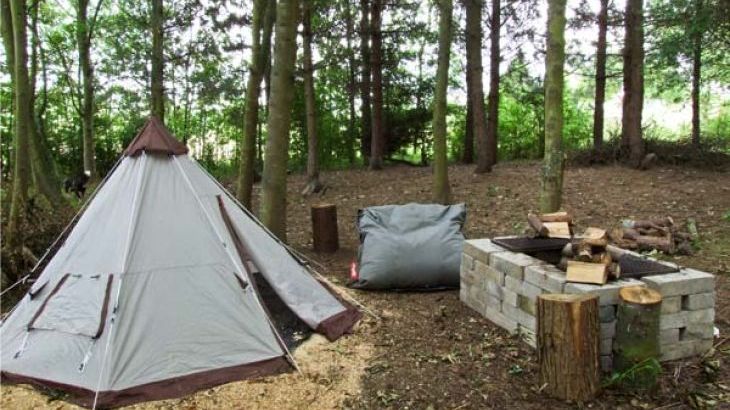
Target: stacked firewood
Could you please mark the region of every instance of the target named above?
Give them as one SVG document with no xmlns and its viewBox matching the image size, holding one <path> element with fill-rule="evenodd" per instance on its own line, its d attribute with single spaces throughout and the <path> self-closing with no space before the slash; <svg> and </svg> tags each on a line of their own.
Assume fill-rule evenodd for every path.
<svg viewBox="0 0 730 410">
<path fill-rule="evenodd" d="M 665 217 L 647 220 L 624 220 L 621 227 L 613 228 L 609 234 L 611 242 L 621 248 L 642 251 L 656 250 L 668 254 L 679 254 L 688 255 L 693 253 L 692 242 L 697 236 L 697 228 L 693 219 L 688 219 L 686 231 L 682 231 L 671 217 Z"/>
<path fill-rule="evenodd" d="M 564 211 L 541 214 L 537 215 L 530 212 L 527 217 L 529 225 L 534 231 L 534 237 L 563 238 L 572 238 L 573 222 L 571 215 Z"/>
<path fill-rule="evenodd" d="M 559 267 L 566 271 L 566 280 L 573 282 L 605 284 L 608 278 L 616 279 L 620 278 L 620 268 L 618 262 L 613 260 L 611 253 L 607 251 L 608 236 L 605 230 L 589 226 L 581 235 L 577 235 L 562 249 L 562 257 Z"/>
</svg>

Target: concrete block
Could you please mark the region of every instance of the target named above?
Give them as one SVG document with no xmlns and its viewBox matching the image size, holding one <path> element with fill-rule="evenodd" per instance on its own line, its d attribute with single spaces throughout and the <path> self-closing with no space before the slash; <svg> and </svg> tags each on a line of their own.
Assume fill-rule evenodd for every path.
<svg viewBox="0 0 730 410">
<path fill-rule="evenodd" d="M 490 281 L 492 280 L 488 280 L 487 279 L 486 284 L 487 293 L 500 301 L 503 299 L 502 290 L 503 288 L 496 282 Z"/>
<path fill-rule="evenodd" d="M 515 278 L 511 276 L 506 276 L 505 279 L 505 287 L 510 290 L 518 294 L 522 293 L 522 281 Z"/>
<path fill-rule="evenodd" d="M 528 282 L 523 281 L 521 286 L 521 290 L 520 294 L 528 298 L 534 302 L 539 294 L 544 293 L 542 289 Z"/>
<path fill-rule="evenodd" d="M 601 339 L 600 344 L 600 354 L 603 355 L 612 355 L 613 338 L 604 338 L 606 339 Z"/>
<path fill-rule="evenodd" d="M 692 323 L 708 323 L 714 321 L 715 311 L 714 309 L 701 309 L 703 310 L 687 311 L 681 311 L 674 314 L 664 315 L 660 316 L 660 330 L 686 327 Z"/>
<path fill-rule="evenodd" d="M 660 275 L 648 276 L 642 278 L 641 280 L 646 283 L 648 287 L 658 290 L 664 297 L 712 292 L 715 286 L 715 279 L 713 275 L 708 273 L 692 269 L 684 268 L 680 272 Z"/>
<path fill-rule="evenodd" d="M 604 285 L 596 285 L 577 283 L 566 283 L 564 290 L 565 293 L 572 294 L 580 294 L 587 293 L 599 295 L 599 305 L 603 306 L 608 305 L 617 305 L 619 302 L 619 290 L 624 287 L 633 286 L 644 286 L 643 282 L 633 279 L 623 279 L 607 283 Z"/>
<path fill-rule="evenodd" d="M 566 282 L 565 273 L 554 266 L 550 265 L 533 265 L 525 268 L 524 273 L 524 280 L 550 293 L 563 293 L 564 286 Z"/>
<path fill-rule="evenodd" d="M 537 304 L 536 299 L 530 299 L 529 297 L 522 295 L 518 295 L 518 308 L 531 315 L 536 317 Z"/>
<path fill-rule="evenodd" d="M 501 311 L 501 307 L 502 301 L 498 298 L 491 294 L 487 294 L 485 298 L 486 308 L 490 308 L 499 311 Z"/>
<path fill-rule="evenodd" d="M 599 319 L 601 323 L 606 323 L 613 322 L 616 318 L 616 306 L 614 305 L 599 306 Z"/>
<path fill-rule="evenodd" d="M 714 323 L 710 322 L 705 323 L 689 323 L 684 329 L 679 329 L 680 339 L 681 341 L 686 340 L 712 339 L 714 335 Z"/>
<path fill-rule="evenodd" d="M 515 320 L 522 326 L 532 331 L 536 331 L 537 322 L 535 316 L 531 315 L 528 313 L 517 307 L 515 307 L 502 303 L 502 312 L 508 317 Z"/>
<path fill-rule="evenodd" d="M 614 338 L 616 331 L 616 321 L 612 321 L 614 322 L 605 323 L 601 323 L 600 326 L 600 338 L 603 339 Z"/>
<path fill-rule="evenodd" d="M 682 310 L 697 310 L 711 308 L 715 308 L 715 292 L 705 292 L 707 293 L 692 294 L 682 297 Z"/>
<path fill-rule="evenodd" d="M 659 339 L 660 345 L 671 344 L 679 342 L 680 329 L 676 328 L 674 329 L 670 329 L 660 330 Z"/>
<path fill-rule="evenodd" d="M 511 333 L 516 333 L 519 327 L 519 323 L 514 319 L 509 317 L 503 313 L 497 310 L 491 308 L 487 308 L 485 312 L 485 317 L 496 325 L 506 330 Z"/>
<path fill-rule="evenodd" d="M 505 251 L 506 249 L 493 243 L 490 239 L 478 239 L 466 240 L 464 243 L 463 253 L 467 254 L 473 258 L 482 262 L 488 264 L 489 260 L 489 256 L 491 253 Z"/>
<path fill-rule="evenodd" d="M 525 254 L 512 252 L 506 251 L 508 252 L 497 252 L 490 254 L 489 261 L 489 265 L 495 269 L 509 276 L 511 276 L 521 281 L 523 280 L 524 272 L 524 268 L 528 266 L 546 264 L 545 262 Z"/>
<path fill-rule="evenodd" d="M 679 312 L 682 308 L 682 296 L 672 296 L 668 297 L 663 297 L 662 301 L 661 312 L 662 315 L 667 314 L 671 314 Z"/>
<path fill-rule="evenodd" d="M 505 287 L 504 286 L 501 290 L 503 298 L 502 299 L 503 303 L 509 304 L 509 305 L 517 307 L 518 305 L 518 299 L 519 295 L 515 292 Z"/>
<path fill-rule="evenodd" d="M 467 284 L 470 285 L 476 285 L 480 283 L 479 277 L 478 277 L 477 273 L 473 270 L 462 270 L 460 274 L 460 278 L 462 282 Z"/>
<path fill-rule="evenodd" d="M 601 354 L 600 359 L 601 370 L 606 373 L 610 373 L 612 370 L 612 355 L 602 355 Z"/>
<path fill-rule="evenodd" d="M 465 253 L 461 253 L 461 263 L 460 268 L 462 272 L 466 270 L 467 271 L 475 270 L 474 269 L 474 263 L 475 261 L 473 257 Z"/>
<path fill-rule="evenodd" d="M 485 311 L 486 307 L 486 298 L 478 298 L 473 295 L 473 292 L 470 292 L 469 289 L 461 289 L 460 292 L 460 299 L 463 303 L 481 314 Z"/>
<path fill-rule="evenodd" d="M 496 283 L 500 286 L 504 286 L 505 274 L 495 269 L 494 268 L 479 261 L 477 261 L 479 274 L 486 280 L 491 281 Z"/>
<path fill-rule="evenodd" d="M 704 340 L 693 340 L 681 341 L 673 344 L 661 345 L 660 350 L 661 355 L 660 358 L 661 361 L 675 360 L 699 355 L 704 353 L 711 349 L 713 345 L 713 339 L 706 339 Z"/>
</svg>

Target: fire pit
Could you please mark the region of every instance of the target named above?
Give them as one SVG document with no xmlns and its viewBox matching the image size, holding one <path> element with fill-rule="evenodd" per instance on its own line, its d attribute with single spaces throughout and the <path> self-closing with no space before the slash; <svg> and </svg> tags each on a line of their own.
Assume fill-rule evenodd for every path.
<svg viewBox="0 0 730 410">
<path fill-rule="evenodd" d="M 512 251 L 515 238 L 472 239 L 466 241 L 462 255 L 460 300 L 499 326 L 511 332 L 519 332 L 528 344 L 535 346 L 536 315 L 536 298 L 541 293 L 591 293 L 599 296 L 601 331 L 601 367 L 605 372 L 612 369 L 612 352 L 616 321 L 616 307 L 619 302 L 618 290 L 627 286 L 647 286 L 658 291 L 663 298 L 660 322 L 660 340 L 661 360 L 672 360 L 694 356 L 705 352 L 712 347 L 715 295 L 714 275 L 645 257 L 639 254 L 608 245 L 607 249 L 621 265 L 622 278 L 602 285 L 596 285 L 567 282 L 564 272 L 551 263 L 557 251 L 532 247 L 527 251 Z"/>
</svg>

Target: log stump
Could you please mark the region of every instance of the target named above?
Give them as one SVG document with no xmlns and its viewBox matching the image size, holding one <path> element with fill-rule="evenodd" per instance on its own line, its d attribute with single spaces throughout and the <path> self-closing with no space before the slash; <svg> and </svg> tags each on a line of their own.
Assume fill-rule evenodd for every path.
<svg viewBox="0 0 730 410">
<path fill-rule="evenodd" d="M 648 362 L 654 359 L 658 360 L 660 354 L 659 343 L 659 322 L 661 311 L 662 297 L 659 292 L 643 287 L 638 286 L 622 288 L 619 292 L 620 301 L 617 311 L 616 333 L 613 348 L 613 365 L 616 372 L 630 372 L 625 379 L 632 387 L 645 388 L 650 388 L 655 385 L 658 372 L 656 365 Z"/>
<path fill-rule="evenodd" d="M 313 247 L 316 252 L 326 252 L 331 253 L 337 251 L 339 247 L 337 219 L 336 205 L 332 204 L 316 204 L 311 207 L 311 213 L 313 236 Z"/>
<path fill-rule="evenodd" d="M 600 388 L 600 365 L 599 361 L 600 347 L 599 305 L 597 295 L 545 294 L 537 297 L 537 343 L 540 383 L 546 393 L 558 399 L 581 402 L 593 399 Z"/>
</svg>

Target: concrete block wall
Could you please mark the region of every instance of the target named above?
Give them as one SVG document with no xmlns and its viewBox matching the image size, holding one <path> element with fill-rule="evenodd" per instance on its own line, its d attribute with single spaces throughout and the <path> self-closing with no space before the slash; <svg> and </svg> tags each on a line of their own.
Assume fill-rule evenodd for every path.
<svg viewBox="0 0 730 410">
<path fill-rule="evenodd" d="M 684 267 L 677 273 L 644 277 L 640 280 L 628 279 L 609 282 L 603 286 L 567 282 L 563 271 L 554 266 L 525 254 L 512 252 L 495 244 L 489 239 L 466 240 L 461 261 L 461 277 L 460 300 L 494 323 L 512 333 L 520 333 L 528 344 L 535 347 L 536 339 L 536 298 L 543 293 L 589 293 L 598 295 L 600 308 L 599 314 L 601 330 L 600 348 L 602 369 L 610 372 L 612 365 L 612 351 L 616 325 L 616 309 L 619 302 L 619 289 L 628 286 L 647 286 L 660 292 L 663 297 L 660 325 L 661 333 L 660 338 L 661 360 L 673 360 L 697 355 L 709 350 L 712 344 L 714 313 L 714 275 Z"/>
</svg>

